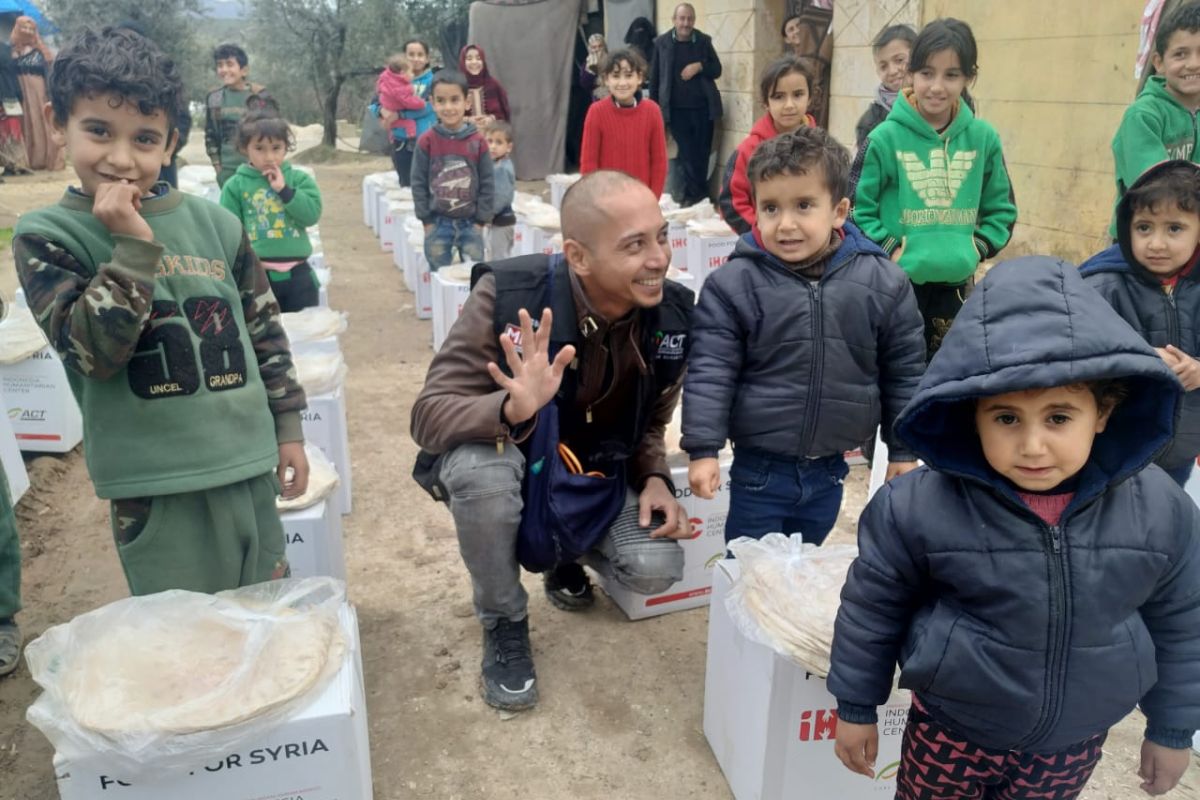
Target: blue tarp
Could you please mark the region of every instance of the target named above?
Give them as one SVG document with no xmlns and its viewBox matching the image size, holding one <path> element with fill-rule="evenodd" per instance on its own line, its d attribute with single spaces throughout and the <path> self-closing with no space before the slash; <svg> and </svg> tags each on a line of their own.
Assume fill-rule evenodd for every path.
<svg viewBox="0 0 1200 800">
<path fill-rule="evenodd" d="M 0 0 L 0 15 L 14 14 L 28 16 L 34 19 L 37 24 L 42 35 L 56 33 L 59 29 L 44 16 L 40 10 L 27 0 Z"/>
</svg>

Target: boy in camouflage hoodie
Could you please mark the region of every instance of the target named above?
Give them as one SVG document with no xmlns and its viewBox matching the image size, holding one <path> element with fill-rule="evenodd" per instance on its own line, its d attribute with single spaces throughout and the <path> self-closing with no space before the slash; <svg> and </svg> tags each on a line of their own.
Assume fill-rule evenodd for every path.
<svg viewBox="0 0 1200 800">
<path fill-rule="evenodd" d="M 284 496 L 303 494 L 308 477 L 299 413 L 306 405 L 268 280 L 234 216 L 217 205 L 156 184 L 159 168 L 169 160 L 184 105 L 182 83 L 174 63 L 148 40 L 128 30 L 110 29 L 83 32 L 61 51 L 48 79 L 55 141 L 67 148 L 80 183 L 54 205 L 25 215 L 19 220 L 13 245 L 18 274 L 33 313 L 62 359 L 83 415 L 85 456 L 97 496 L 111 500 L 114 537 L 132 594 L 145 594 L 174 588 L 213 592 L 287 575 L 283 530 L 274 504 L 282 483 Z"/>
</svg>

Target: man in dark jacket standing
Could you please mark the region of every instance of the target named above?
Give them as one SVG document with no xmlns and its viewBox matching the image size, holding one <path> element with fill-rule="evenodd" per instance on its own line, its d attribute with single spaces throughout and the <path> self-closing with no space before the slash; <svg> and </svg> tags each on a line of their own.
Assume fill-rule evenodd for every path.
<svg viewBox="0 0 1200 800">
<path fill-rule="evenodd" d="M 722 65 L 709 36 L 695 29 L 695 10 L 690 3 L 681 3 L 675 8 L 672 20 L 674 28 L 655 39 L 650 74 L 650 97 L 661 107 L 664 120 L 678 146 L 677 162 L 681 173 L 682 183 L 680 202 L 685 206 L 708 198 L 707 173 L 715 123 L 723 115 L 721 97 L 714 81 L 722 75 Z"/>
<path fill-rule="evenodd" d="M 600 171 L 584 177 L 568 191 L 561 206 L 565 257 L 534 255 L 476 266 L 474 290 L 433 362 L 411 413 L 413 439 L 428 453 L 441 455 L 433 468 L 454 519 L 462 555 L 472 579 L 476 613 L 483 627 L 482 697 L 492 706 L 510 710 L 530 708 L 538 699 L 528 633 L 527 596 L 520 583 L 519 536 L 528 515 L 544 518 L 551 503 L 524 505 L 522 485 L 552 473 L 551 455 L 529 452 L 550 421 L 549 407 L 558 414 L 559 436 L 578 472 L 625 478 L 616 487 L 619 513 L 597 525 L 603 536 L 585 556 L 586 563 L 639 593 L 656 594 L 682 578 L 683 552 L 675 539 L 690 536 L 691 524 L 677 501 L 665 458 L 664 433 L 681 393 L 694 298 L 690 290 L 665 279 L 670 257 L 665 221 L 650 190 L 622 172 Z M 564 610 L 580 610 L 593 604 L 592 588 L 581 565 L 567 559 L 545 573 L 545 591 L 551 603 Z"/>
</svg>

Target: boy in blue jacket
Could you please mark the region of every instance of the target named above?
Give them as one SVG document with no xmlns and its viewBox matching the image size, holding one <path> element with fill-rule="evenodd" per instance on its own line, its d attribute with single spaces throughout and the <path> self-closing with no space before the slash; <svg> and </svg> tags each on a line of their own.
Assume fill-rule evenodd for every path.
<svg viewBox="0 0 1200 800">
<path fill-rule="evenodd" d="M 1200 277 L 1194 269 L 1200 250 L 1200 165 L 1182 159 L 1152 166 L 1130 186 L 1119 203 L 1116 211 L 1118 243 L 1092 257 L 1080 267 L 1085 280 L 1155 349 L 1181 381 L 1186 392 L 1172 443 L 1156 461 L 1181 486 L 1187 482 L 1200 451 L 1200 386 L 1200 362 L 1195 357 L 1200 351 Z"/>
<path fill-rule="evenodd" d="M 1108 729 L 1140 704 L 1148 719 L 1139 772 L 1147 794 L 1163 794 L 1176 785 L 1189 762 L 1192 737 L 1200 722 L 1200 511 L 1152 460 L 1170 441 L 1181 392 L 1173 371 L 1082 280 L 1074 266 L 1046 257 L 1029 257 L 996 266 L 969 297 L 911 401 L 896 421 L 895 432 L 926 465 L 884 487 L 865 508 L 859 527 L 859 555 L 849 571 L 835 628 L 828 688 L 838 698 L 837 755 L 850 770 L 872 777 L 877 747 L 876 707 L 889 697 L 896 663 L 901 665 L 900 685 L 915 693 L 902 745 L 896 797 L 902 800 L 1077 798 L 1094 770 Z"/>
<path fill-rule="evenodd" d="M 879 423 L 890 452 L 889 478 L 915 468 L 914 457 L 892 437 L 892 421 L 910 398 L 925 367 L 923 325 L 910 282 L 897 265 L 847 220 L 849 154 L 821 128 L 802 128 L 761 143 L 747 166 L 756 212 L 755 225 L 738 241 L 731 259 L 706 280 L 695 312 L 692 344 L 684 390 L 682 447 L 690 456 L 689 482 L 695 494 L 711 499 L 719 483 L 718 451 L 731 439 L 734 447 L 726 538 L 761 537 L 770 532 L 802 533 L 806 541 L 822 543 L 836 521 L 842 498 L 842 482 L 849 470 L 842 453 L 873 437 Z"/>
</svg>

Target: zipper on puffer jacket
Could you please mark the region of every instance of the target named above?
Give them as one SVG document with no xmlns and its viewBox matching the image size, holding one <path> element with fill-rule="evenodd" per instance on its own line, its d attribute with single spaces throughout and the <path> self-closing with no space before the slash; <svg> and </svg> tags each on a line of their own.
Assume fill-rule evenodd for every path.
<svg viewBox="0 0 1200 800">
<path fill-rule="evenodd" d="M 824 350 L 820 282 L 804 281 L 810 293 L 811 304 L 813 344 L 809 383 L 810 396 L 808 412 L 806 416 L 805 428 L 798 457 L 805 458 L 809 453 L 815 433 L 817 414 L 821 393 L 823 366 L 823 354 Z"/>
<path fill-rule="evenodd" d="M 1178 334 L 1178 309 L 1173 292 L 1167 292 L 1160 288 L 1165 300 L 1167 316 L 1167 333 L 1168 343 L 1177 347 L 1182 347 Z M 1178 282 L 1174 290 L 1178 292 Z"/>
<path fill-rule="evenodd" d="M 1044 526 L 1045 531 L 1044 542 L 1049 564 L 1051 590 L 1046 672 L 1042 713 L 1036 726 L 1015 749 L 1026 749 L 1038 743 L 1057 725 L 1061 717 L 1061 703 L 1067 665 L 1067 650 L 1070 637 L 1071 603 L 1068 573 L 1066 562 L 1064 525 Z"/>
</svg>

